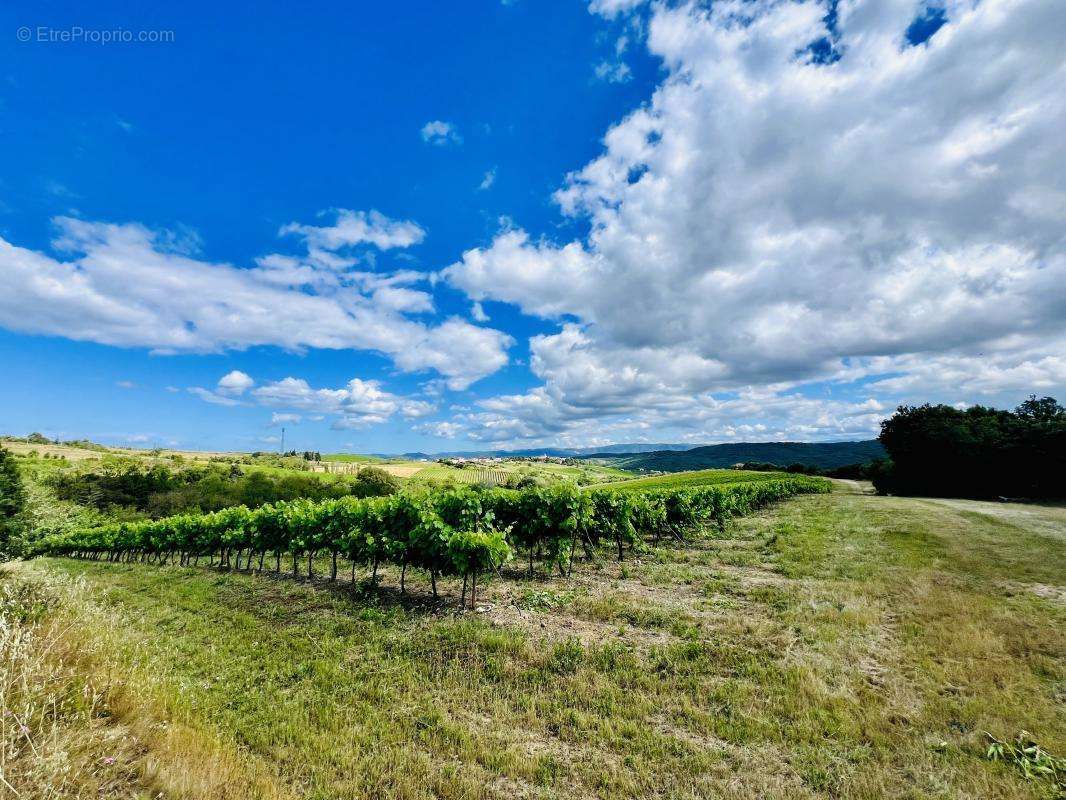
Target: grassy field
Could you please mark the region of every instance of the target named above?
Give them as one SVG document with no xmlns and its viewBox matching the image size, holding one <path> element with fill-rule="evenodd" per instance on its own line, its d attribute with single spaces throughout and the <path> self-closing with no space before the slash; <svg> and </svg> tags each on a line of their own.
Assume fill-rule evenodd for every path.
<svg viewBox="0 0 1066 800">
<path fill-rule="evenodd" d="M 836 494 L 804 496 L 735 523 L 724 536 L 650 551 L 637 560 L 582 567 L 572 580 L 498 580 L 489 586 L 482 614 L 430 606 L 423 586 L 401 603 L 391 574 L 380 589 L 353 594 L 289 581 L 188 569 L 47 560 L 4 567 L 4 611 L 7 629 L 46 625 L 68 692 L 88 684 L 100 691 L 95 713 L 72 711 L 53 734 L 36 740 L 41 761 L 65 744 L 93 796 L 312 798 L 698 798 L 1051 798 L 1055 792 L 1049 780 L 1026 781 L 1014 766 L 986 761 L 987 731 L 1004 740 L 1025 729 L 1052 752 L 1066 752 L 1066 510 L 1055 507 L 874 497 L 851 486 Z M 6 774 L 18 780 L 20 763 L 8 757 Z"/>
<path fill-rule="evenodd" d="M 687 487 L 769 480 L 781 477 L 788 473 L 761 472 L 729 469 L 711 469 L 686 472 L 671 473 L 663 475 L 619 481 L 611 484 L 611 488 L 628 491 L 643 491 L 651 489 L 673 489 Z"/>
<path fill-rule="evenodd" d="M 288 473 L 314 471 L 321 475 L 354 475 L 361 467 L 372 466 L 381 469 L 406 483 L 422 484 L 451 482 L 496 485 L 508 479 L 529 476 L 541 483 L 573 482 L 587 485 L 632 477 L 633 473 L 607 465 L 593 463 L 574 465 L 509 460 L 498 463 L 459 468 L 431 461 L 418 461 L 348 453 L 322 455 L 323 465 L 309 465 L 299 457 L 281 457 L 266 453 L 255 457 L 247 453 L 234 453 L 140 449 L 97 446 L 93 448 L 66 445 L 34 444 L 4 440 L 1 444 L 7 450 L 23 458 L 24 468 L 33 473 L 32 464 L 40 465 L 36 471 L 82 466 L 115 458 L 134 459 L 146 464 L 161 464 L 171 468 L 181 464 L 202 464 L 221 459 L 238 464 L 244 472 L 259 471 L 278 476 Z"/>
<path fill-rule="evenodd" d="M 376 464 L 382 463 L 386 460 L 378 456 L 346 453 L 339 453 L 337 454 L 326 454 L 321 457 L 325 461 L 332 461 L 345 463 Z"/>
<path fill-rule="evenodd" d="M 498 484 L 510 478 L 532 477 L 542 483 L 572 482 L 586 485 L 616 481 L 622 478 L 632 477 L 632 473 L 612 467 L 595 464 L 570 465 L 542 462 L 506 460 L 495 464 L 477 465 L 460 468 L 435 462 L 426 464 L 411 476 L 417 482 L 437 482 L 456 481 L 462 483 L 483 483 L 491 485 Z"/>
</svg>

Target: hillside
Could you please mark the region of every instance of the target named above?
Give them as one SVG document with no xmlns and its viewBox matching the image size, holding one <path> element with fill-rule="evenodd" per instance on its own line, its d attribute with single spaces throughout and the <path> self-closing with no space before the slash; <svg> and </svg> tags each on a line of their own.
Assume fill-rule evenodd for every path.
<svg viewBox="0 0 1066 800">
<path fill-rule="evenodd" d="M 525 458 L 545 455 L 559 458 L 582 457 L 598 454 L 605 455 L 620 455 L 667 451 L 685 451 L 697 446 L 689 443 L 620 443 L 595 447 L 568 448 L 548 446 L 537 448 L 502 450 L 480 450 L 446 451 L 433 453 L 415 452 L 404 453 L 401 457 L 410 459 L 465 458 L 488 457 L 508 458 L 515 457 Z M 385 459 L 391 456 L 380 455 Z"/>
<path fill-rule="evenodd" d="M 800 463 L 825 469 L 857 463 L 865 463 L 884 456 L 884 450 L 877 440 L 815 443 L 795 442 L 734 443 L 703 446 L 683 451 L 660 451 L 642 454 L 622 455 L 599 453 L 585 457 L 592 459 L 605 459 L 615 466 L 626 469 L 671 472 L 730 467 L 735 464 L 746 462 L 765 462 L 783 466 Z"/>
</svg>

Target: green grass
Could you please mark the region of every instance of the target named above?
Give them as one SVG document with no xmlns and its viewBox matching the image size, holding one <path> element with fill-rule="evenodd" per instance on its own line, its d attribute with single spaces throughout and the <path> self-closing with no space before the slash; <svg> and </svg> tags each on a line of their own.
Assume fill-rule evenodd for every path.
<svg viewBox="0 0 1066 800">
<path fill-rule="evenodd" d="M 156 714 L 200 733 L 273 787 L 271 796 L 386 798 L 712 798 L 1052 798 L 1050 783 L 1025 780 L 1014 766 L 986 761 L 986 730 L 1005 741 L 1024 729 L 1057 756 L 1066 753 L 1066 607 L 1053 590 L 1066 591 L 1066 510 L 1050 507 L 903 499 L 841 493 L 800 497 L 736 522 L 724 536 L 653 548 L 638 559 L 581 566 L 572 580 L 497 580 L 487 588 L 487 614 L 436 613 L 420 602 L 398 603 L 393 573 L 385 576 L 383 590 L 360 594 L 274 579 L 187 569 L 49 560 L 9 568 L 10 579 L 59 586 L 82 580 L 82 601 L 115 623 L 105 670 L 128 681 Z M 236 776 L 225 797 L 260 797 Z"/>
<path fill-rule="evenodd" d="M 435 482 L 454 481 L 462 483 L 484 483 L 497 484 L 511 476 L 516 478 L 529 476 L 541 483 L 556 483 L 567 482 L 588 485 L 616 481 L 622 478 L 630 478 L 633 474 L 624 470 L 596 465 L 571 465 L 525 461 L 506 460 L 498 463 L 482 466 L 478 465 L 462 468 L 436 463 L 428 464 L 410 479 L 415 482 Z"/>
<path fill-rule="evenodd" d="M 370 464 L 383 462 L 387 460 L 377 456 L 360 454 L 339 453 L 335 454 L 326 454 L 322 456 L 322 461 L 331 461 L 349 463 L 365 463 Z"/>
<path fill-rule="evenodd" d="M 611 484 L 611 488 L 628 491 L 641 491 L 651 489 L 671 489 L 689 487 L 772 480 L 787 476 L 787 473 L 762 472 L 726 469 L 710 469 L 697 471 L 672 473 L 663 475 L 616 482 Z"/>
</svg>

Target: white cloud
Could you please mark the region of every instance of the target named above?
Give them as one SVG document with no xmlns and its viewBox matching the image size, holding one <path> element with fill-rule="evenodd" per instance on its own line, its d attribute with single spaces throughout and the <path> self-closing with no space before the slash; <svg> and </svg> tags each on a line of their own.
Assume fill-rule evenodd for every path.
<svg viewBox="0 0 1066 800">
<path fill-rule="evenodd" d="M 522 395 L 504 396 L 481 402 L 481 410 L 456 416 L 450 434 L 495 445 L 529 445 L 585 446 L 613 442 L 643 442 L 668 440 L 695 444 L 728 441 L 777 441 L 865 439 L 875 435 L 880 422 L 890 409 L 874 398 L 848 401 L 812 398 L 796 392 L 780 392 L 751 387 L 728 399 L 718 399 L 708 394 L 659 400 L 657 404 L 614 415 L 600 413 L 594 409 L 567 406 L 541 388 Z M 655 395 L 644 395 L 643 399 L 655 399 Z"/>
<path fill-rule="evenodd" d="M 258 404 L 336 417 L 332 427 L 339 429 L 361 428 L 382 423 L 398 414 L 408 419 L 416 419 L 433 413 L 436 409 L 435 404 L 419 399 L 399 396 L 383 389 L 379 381 L 354 378 L 343 389 L 312 388 L 305 379 L 288 377 L 280 381 L 264 384 L 251 391 Z"/>
<path fill-rule="evenodd" d="M 391 275 L 324 269 L 306 260 L 294 259 L 289 268 L 304 271 L 304 279 L 279 279 L 276 264 L 245 268 L 202 260 L 173 250 L 175 239 L 135 224 L 115 225 L 60 217 L 55 220 L 59 233 L 53 245 L 57 252 L 74 257 L 64 260 L 0 240 L 0 326 L 16 331 L 128 347 L 146 347 L 158 353 L 219 352 L 269 344 L 296 352 L 308 348 L 370 350 L 389 356 L 402 371 L 437 370 L 452 388 L 462 388 L 506 365 L 510 336 L 454 318 L 432 325 L 409 319 L 404 313 L 431 310 L 430 295 L 413 291 L 380 291 L 417 280 L 410 271 Z M 310 241 L 333 247 L 365 235 L 333 232 L 329 229 L 306 228 L 299 232 Z M 415 236 L 410 229 L 382 226 L 367 240 L 394 246 Z"/>
<path fill-rule="evenodd" d="M 385 422 L 397 415 L 409 420 L 421 419 L 437 412 L 438 404 L 420 398 L 397 395 L 384 389 L 379 381 L 354 378 L 341 388 L 314 388 L 303 378 L 290 377 L 257 385 L 249 375 L 235 370 L 219 380 L 215 390 L 192 386 L 188 391 L 207 402 L 230 407 L 252 403 L 267 407 L 284 409 L 273 413 L 269 425 L 298 424 L 305 415 L 315 422 L 333 416 L 332 428 L 337 429 L 359 429 Z M 238 397 L 246 394 L 247 402 Z"/>
<path fill-rule="evenodd" d="M 446 421 L 441 422 L 427 423 L 416 427 L 415 429 L 420 432 L 434 437 L 451 439 L 463 432 L 464 428 L 459 423 Z"/>
<path fill-rule="evenodd" d="M 632 79 L 631 71 L 628 65 L 621 61 L 604 61 L 597 64 L 594 69 L 595 77 L 600 80 L 611 83 L 623 83 Z"/>
<path fill-rule="evenodd" d="M 603 154 L 570 176 L 555 197 L 563 213 L 589 225 L 589 236 L 568 243 L 535 238 L 509 225 L 488 246 L 467 250 L 442 276 L 477 302 L 496 299 L 561 324 L 559 333 L 533 338 L 531 366 L 544 385 L 467 421 L 484 437 L 567 435 L 580 420 L 591 437 L 598 426 L 673 424 L 673 408 L 726 429 L 729 421 L 700 409 L 738 410 L 716 397 L 773 389 L 767 400 L 793 409 L 765 435 L 849 429 L 829 400 L 797 401 L 789 387 L 808 382 L 882 376 L 878 396 L 939 391 L 937 375 L 950 375 L 976 393 L 1065 386 L 1059 355 L 1066 330 L 1066 247 L 1062 235 L 1066 172 L 1060 140 L 1066 125 L 1066 33 L 1058 0 L 957 0 L 946 6 L 948 21 L 924 46 L 908 47 L 904 32 L 924 7 L 920 2 L 857 0 L 839 6 L 835 63 L 815 63 L 806 48 L 828 34 L 820 2 L 723 1 L 651 5 L 647 44 L 668 71 L 650 101 L 606 132 Z M 590 9 L 607 17 L 632 9 L 637 3 L 597 0 Z"/>
<path fill-rule="evenodd" d="M 362 244 L 369 244 L 382 250 L 410 247 L 424 241 L 425 231 L 414 222 L 393 220 L 375 210 L 369 212 L 335 209 L 336 220 L 332 225 L 320 227 L 305 225 L 293 222 L 281 227 L 279 235 L 298 235 L 304 239 L 310 251 L 324 250 L 332 252 Z"/>
<path fill-rule="evenodd" d="M 238 370 L 233 370 L 222 377 L 217 384 L 217 390 L 220 394 L 232 396 L 240 396 L 254 385 L 254 381 L 250 376 L 243 372 Z"/>
<path fill-rule="evenodd" d="M 255 385 L 254 378 L 239 370 L 232 370 L 218 380 L 213 390 L 200 387 L 190 387 L 188 391 L 208 403 L 225 406 L 246 405 L 239 398 Z"/>
<path fill-rule="evenodd" d="M 189 387 L 188 392 L 211 404 L 226 406 L 234 406 L 241 405 L 241 401 L 235 398 L 220 394 L 202 387 Z"/>
<path fill-rule="evenodd" d="M 590 12 L 609 18 L 613 18 L 621 14 L 631 11 L 644 3 L 646 0 L 592 0 L 589 5 Z"/>
<path fill-rule="evenodd" d="M 453 123 L 439 120 L 435 120 L 426 123 L 421 130 L 421 136 L 424 142 L 439 146 L 450 144 L 462 144 L 462 139 Z"/>
<path fill-rule="evenodd" d="M 115 383 L 120 388 L 129 390 L 136 388 L 136 384 L 132 381 L 128 380 L 120 380 Z"/>
<path fill-rule="evenodd" d="M 475 321 L 484 323 L 489 321 L 490 318 L 484 310 L 480 302 L 473 302 L 471 309 L 471 316 Z"/>
<path fill-rule="evenodd" d="M 497 173 L 497 169 L 494 167 L 485 173 L 482 180 L 479 185 L 478 189 L 482 191 L 487 190 L 493 186 L 495 182 Z"/>
<path fill-rule="evenodd" d="M 288 424 L 299 424 L 302 420 L 302 416 L 294 413 L 282 413 L 274 412 L 271 416 L 271 420 L 269 424 L 272 427 Z"/>
</svg>

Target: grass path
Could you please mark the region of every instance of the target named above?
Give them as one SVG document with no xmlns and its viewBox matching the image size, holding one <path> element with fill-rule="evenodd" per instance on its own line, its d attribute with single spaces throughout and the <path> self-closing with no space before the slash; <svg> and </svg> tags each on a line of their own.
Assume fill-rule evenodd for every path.
<svg viewBox="0 0 1066 800">
<path fill-rule="evenodd" d="M 842 484 L 838 494 L 800 497 L 735 523 L 724 537 L 653 549 L 638 560 L 582 566 L 571 581 L 508 580 L 490 585 L 485 614 L 431 613 L 398 605 L 387 591 L 358 597 L 286 581 L 194 570 L 54 560 L 9 567 L 7 582 L 71 586 L 65 613 L 100 629 L 109 646 L 94 654 L 91 669 L 109 673 L 121 703 L 104 725 L 125 725 L 145 742 L 122 750 L 126 773 L 142 771 L 146 784 L 175 796 L 343 798 L 765 798 L 1052 798 L 1050 784 L 1025 782 L 1014 769 L 984 761 L 985 730 L 1006 739 L 1025 728 L 1054 753 L 1066 754 L 1066 509 L 1052 507 L 887 498 L 864 495 L 862 486 Z M 208 770 L 204 752 L 213 752 L 223 771 L 181 791 L 173 777 Z M 178 745 L 129 720 L 160 719 L 182 734 Z"/>
</svg>

